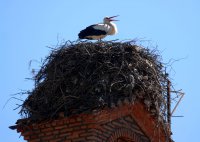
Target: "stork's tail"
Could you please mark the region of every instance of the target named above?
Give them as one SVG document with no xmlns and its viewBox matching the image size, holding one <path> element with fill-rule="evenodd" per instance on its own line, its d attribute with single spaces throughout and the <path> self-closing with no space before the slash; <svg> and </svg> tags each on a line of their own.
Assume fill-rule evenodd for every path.
<svg viewBox="0 0 200 142">
<path fill-rule="evenodd" d="M 79 39 L 84 39 L 85 35 L 85 34 L 82 30 L 78 35 Z"/>
</svg>

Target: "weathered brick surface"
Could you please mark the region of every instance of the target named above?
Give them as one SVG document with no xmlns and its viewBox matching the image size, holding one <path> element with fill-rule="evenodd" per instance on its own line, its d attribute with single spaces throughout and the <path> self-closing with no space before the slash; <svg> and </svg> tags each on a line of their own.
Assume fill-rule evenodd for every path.
<svg viewBox="0 0 200 142">
<path fill-rule="evenodd" d="M 123 141 L 132 142 L 165 142 L 166 140 L 165 134 L 161 126 L 157 127 L 156 128 L 157 124 L 154 118 L 151 116 L 142 103 L 137 102 L 134 104 L 128 103 L 120 105 L 121 106 L 111 108 L 107 108 L 103 110 L 98 111 L 91 114 L 84 114 L 76 115 L 69 117 L 63 117 L 59 119 L 55 120 L 32 124 L 28 126 L 21 128 L 21 127 L 17 130 L 23 135 L 25 140 L 29 142 L 83 142 L 87 141 L 92 142 L 112 142 Z"/>
</svg>

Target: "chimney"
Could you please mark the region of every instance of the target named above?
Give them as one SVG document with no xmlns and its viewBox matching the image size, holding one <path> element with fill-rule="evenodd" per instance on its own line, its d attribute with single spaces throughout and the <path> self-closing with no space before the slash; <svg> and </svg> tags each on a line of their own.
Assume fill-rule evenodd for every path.
<svg viewBox="0 0 200 142">
<path fill-rule="evenodd" d="M 122 43 L 118 42 L 99 42 L 95 43 L 89 42 L 83 42 L 73 43 L 69 42 L 57 49 L 53 50 L 51 54 L 47 57 L 38 73 L 34 77 L 36 86 L 33 91 L 29 92 L 29 96 L 24 102 L 20 112 L 25 118 L 18 120 L 16 125 L 9 128 L 15 129 L 29 142 L 171 142 L 171 136 L 170 125 L 167 121 L 171 116 L 167 117 L 169 104 L 166 99 L 167 89 L 167 79 L 162 69 L 163 65 L 159 60 L 158 55 L 147 49 L 140 47 L 129 42 Z"/>
<path fill-rule="evenodd" d="M 21 133 L 25 140 L 29 142 L 87 142 L 167 142 L 167 134 L 165 130 L 163 125 L 159 124 L 155 118 L 149 113 L 144 104 L 140 102 L 136 102 L 133 104 L 127 101 L 123 102 L 121 106 L 114 106 L 111 108 L 106 108 L 99 111 L 95 111 L 90 114 L 81 114 L 75 115 L 68 117 L 64 117 L 60 116 L 60 118 L 53 120 L 47 120 L 37 123 L 28 124 L 28 125 L 22 123 L 27 120 L 22 120 L 18 122 L 17 131 Z"/>
</svg>

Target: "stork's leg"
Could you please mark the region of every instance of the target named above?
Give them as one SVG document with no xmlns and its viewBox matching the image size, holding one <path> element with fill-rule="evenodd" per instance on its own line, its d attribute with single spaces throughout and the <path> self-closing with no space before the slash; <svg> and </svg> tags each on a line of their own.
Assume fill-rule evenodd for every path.
<svg viewBox="0 0 200 142">
<path fill-rule="evenodd" d="M 101 43 L 102 41 L 102 39 L 98 39 L 97 42 L 97 43 Z"/>
<path fill-rule="evenodd" d="M 105 46 L 105 44 L 102 39 L 102 38 L 98 40 L 100 46 L 103 47 Z"/>
</svg>

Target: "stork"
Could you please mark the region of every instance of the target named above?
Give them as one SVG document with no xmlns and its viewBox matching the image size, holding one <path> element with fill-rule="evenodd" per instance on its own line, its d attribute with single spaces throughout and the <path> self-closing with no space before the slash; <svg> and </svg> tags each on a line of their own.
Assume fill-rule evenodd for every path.
<svg viewBox="0 0 200 142">
<path fill-rule="evenodd" d="M 103 23 L 102 23 L 91 25 L 87 27 L 78 34 L 80 40 L 81 39 L 85 39 L 96 40 L 100 40 L 104 38 L 108 35 L 115 35 L 117 32 L 117 26 L 111 21 L 119 21 L 112 18 L 114 18 L 118 16 L 113 16 L 111 17 L 106 17 L 103 19 Z"/>
</svg>

